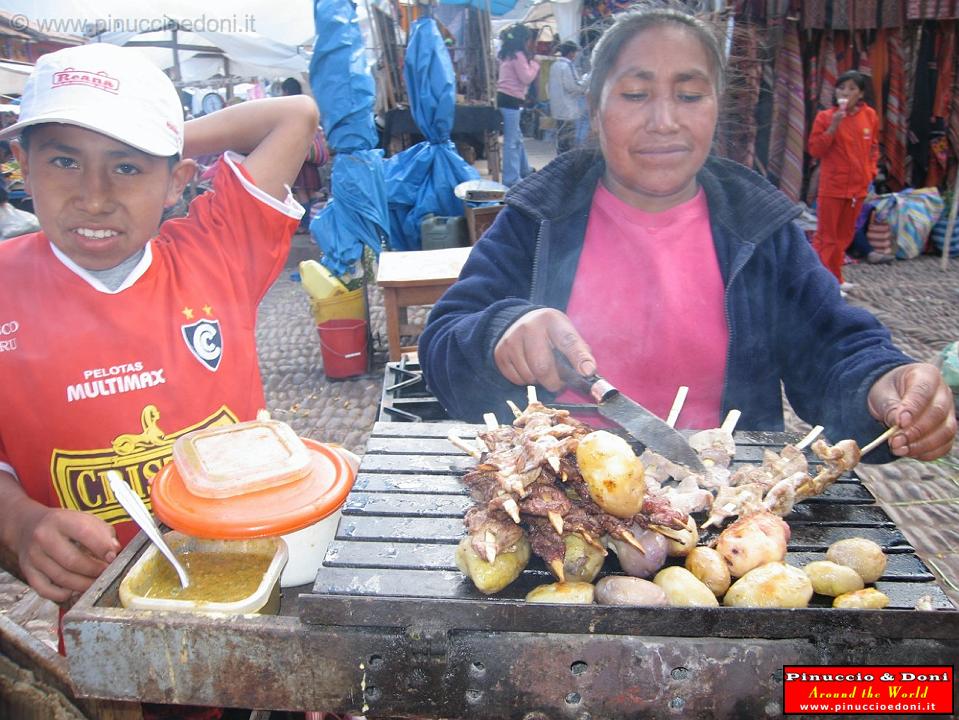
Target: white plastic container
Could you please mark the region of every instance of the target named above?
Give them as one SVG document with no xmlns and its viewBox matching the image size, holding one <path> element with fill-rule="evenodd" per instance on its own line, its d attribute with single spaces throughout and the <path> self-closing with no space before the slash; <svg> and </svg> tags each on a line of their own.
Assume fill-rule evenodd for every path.
<svg viewBox="0 0 959 720">
<path fill-rule="evenodd" d="M 284 588 L 312 583 L 325 557 L 329 545 L 334 537 L 342 512 L 340 505 L 330 514 L 309 526 L 282 536 L 289 550 L 289 559 L 280 579 L 280 586 Z M 360 458 L 350 451 L 340 447 L 334 447 L 335 451 L 346 460 L 354 477 L 360 465 Z"/>
</svg>

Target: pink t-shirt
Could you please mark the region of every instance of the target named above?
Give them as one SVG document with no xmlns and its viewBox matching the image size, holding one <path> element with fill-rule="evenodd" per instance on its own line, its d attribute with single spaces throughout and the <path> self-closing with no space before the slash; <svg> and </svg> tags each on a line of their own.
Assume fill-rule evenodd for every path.
<svg viewBox="0 0 959 720">
<path fill-rule="evenodd" d="M 713 243 L 706 198 L 702 190 L 691 200 L 661 213 L 646 213 L 622 201 L 600 184 L 594 194 L 584 244 L 566 313 L 593 351 L 600 373 L 622 392 L 665 419 L 680 385 L 689 386 L 689 392 L 676 426 L 687 428 L 706 428 L 719 426 L 728 337 L 724 307 L 724 286 Z M 587 400 L 570 390 L 560 395 L 559 402 L 583 402 Z"/>
</svg>

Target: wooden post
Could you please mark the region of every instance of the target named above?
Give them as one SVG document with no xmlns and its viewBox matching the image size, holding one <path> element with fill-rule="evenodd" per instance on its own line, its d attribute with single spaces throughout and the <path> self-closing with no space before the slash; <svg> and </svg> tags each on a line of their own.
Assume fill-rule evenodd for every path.
<svg viewBox="0 0 959 720">
<path fill-rule="evenodd" d="M 957 168 L 953 183 L 952 198 L 943 244 L 941 260 L 941 269 L 946 271 L 948 263 L 950 243 L 955 225 L 957 213 L 957 206 L 959 206 L 959 164 Z"/>
</svg>

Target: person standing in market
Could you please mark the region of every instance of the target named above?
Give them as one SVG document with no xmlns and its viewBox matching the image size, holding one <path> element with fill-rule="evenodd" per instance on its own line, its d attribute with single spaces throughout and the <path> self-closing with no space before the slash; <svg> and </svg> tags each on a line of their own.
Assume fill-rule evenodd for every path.
<svg viewBox="0 0 959 720">
<path fill-rule="evenodd" d="M 583 403 L 591 400 L 566 384 L 556 359 L 557 352 L 584 377 L 598 372 L 620 391 L 665 418 L 680 385 L 690 386 L 679 424 L 687 428 L 716 428 L 732 409 L 741 410 L 741 429 L 781 431 L 784 425 L 783 390 L 801 419 L 824 426 L 830 438 L 851 438 L 863 446 L 894 425 L 889 442 L 866 456 L 868 463 L 903 456 L 929 461 L 949 452 L 957 432 L 952 395 L 935 366 L 913 360 L 893 345 L 889 332 L 872 315 L 843 301 L 836 281 L 822 265 L 795 220 L 800 211 L 792 201 L 751 169 L 712 153 L 725 83 L 725 30 L 678 10 L 647 7 L 621 14 L 594 48 L 587 100 L 599 147 L 568 151 L 507 193 L 505 208 L 474 247 L 457 280 L 434 306 L 417 346 L 426 385 L 454 419 L 478 422 L 490 411 L 509 418 L 506 401 L 524 404 L 527 385 L 535 385 L 541 402 Z"/>
<path fill-rule="evenodd" d="M 109 490 L 106 472 L 115 469 L 144 498 L 153 474 L 171 458 L 174 439 L 189 431 L 252 419 L 265 404 L 255 340 L 256 310 L 261 299 L 282 270 L 303 208 L 290 197 L 288 187 L 301 165 L 317 125 L 318 109 L 309 97 L 285 97 L 245 103 L 184 123 L 181 102 L 170 79 L 137 50 L 98 42 L 40 56 L 24 90 L 19 122 L 0 135 L 19 138 L 14 148 L 42 230 L 0 244 L 0 502 L 0 544 L 17 558 L 22 576 L 40 596 L 68 604 L 87 588 L 138 531 Z M 193 200 L 188 217 L 160 222 L 164 209 L 176 203 L 196 169 L 192 156 L 223 152 L 211 191 Z"/>
<path fill-rule="evenodd" d="M 814 246 L 823 264 L 838 280 L 844 292 L 852 286 L 843 280 L 842 268 L 846 249 L 852 241 L 856 223 L 871 184 L 876 176 L 879 152 L 878 139 L 878 119 L 875 111 L 864 102 L 865 77 L 854 69 L 839 75 L 836 88 L 836 106 L 818 113 L 809 137 L 808 150 L 811 156 L 820 160 L 820 173 L 817 206 L 818 225 L 814 238 Z"/>
<path fill-rule="evenodd" d="M 508 188 L 531 173 L 520 125 L 520 118 L 527 94 L 540 69 L 539 63 L 534 59 L 532 46 L 534 39 L 532 32 L 525 25 L 514 25 L 504 30 L 500 36 L 502 44 L 499 54 L 499 74 L 497 84 L 497 106 L 502 114 L 504 126 L 503 155 L 503 182 Z"/>
<path fill-rule="evenodd" d="M 583 114 L 580 101 L 586 92 L 584 80 L 580 78 L 574 64 L 575 59 L 581 48 L 575 41 L 564 41 L 557 48 L 560 57 L 550 65 L 548 86 L 550 114 L 557 123 L 556 130 L 556 139 L 557 153 L 566 152 L 575 146 L 577 124 Z"/>
</svg>

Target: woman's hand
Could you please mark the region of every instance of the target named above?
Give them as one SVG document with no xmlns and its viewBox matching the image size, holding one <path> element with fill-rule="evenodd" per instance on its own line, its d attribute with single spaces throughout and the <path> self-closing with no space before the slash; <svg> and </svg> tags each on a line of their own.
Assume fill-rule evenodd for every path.
<svg viewBox="0 0 959 720">
<path fill-rule="evenodd" d="M 920 460 L 933 460 L 948 453 L 955 439 L 957 424 L 955 417 L 953 395 L 936 367 L 927 363 L 915 363 L 898 367 L 886 373 L 871 388 L 868 397 L 868 407 L 872 416 L 889 426 L 898 424 L 901 430 L 890 438 L 890 449 L 894 455 L 911 457 Z"/>
<path fill-rule="evenodd" d="M 494 359 L 499 370 L 507 380 L 518 385 L 540 385 L 552 392 L 558 392 L 566 386 L 560 377 L 553 355 L 554 349 L 565 355 L 574 369 L 583 375 L 589 375 L 595 372 L 596 364 L 589 347 L 576 330 L 567 316 L 559 310 L 545 308 L 532 311 L 524 315 L 507 329 L 494 349 Z"/>
</svg>

